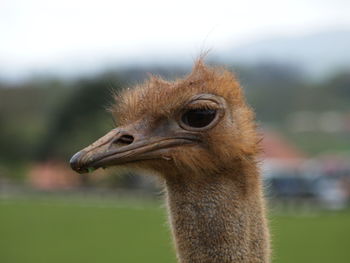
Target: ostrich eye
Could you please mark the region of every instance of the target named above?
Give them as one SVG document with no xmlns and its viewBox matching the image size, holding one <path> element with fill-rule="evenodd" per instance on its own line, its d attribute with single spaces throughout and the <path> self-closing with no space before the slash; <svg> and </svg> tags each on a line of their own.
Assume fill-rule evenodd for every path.
<svg viewBox="0 0 350 263">
<path fill-rule="evenodd" d="M 183 114 L 181 118 L 182 122 L 187 125 L 194 128 L 202 128 L 210 124 L 214 119 L 216 115 L 216 110 L 210 109 L 190 109 Z"/>
</svg>

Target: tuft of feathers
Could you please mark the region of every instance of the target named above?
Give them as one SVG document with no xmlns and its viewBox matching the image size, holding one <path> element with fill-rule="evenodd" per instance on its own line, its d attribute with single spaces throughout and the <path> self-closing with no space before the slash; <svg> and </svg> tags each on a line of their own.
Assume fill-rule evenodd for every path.
<svg viewBox="0 0 350 263">
<path fill-rule="evenodd" d="M 173 112 L 179 108 L 192 96 L 199 93 L 208 93 L 220 96 L 228 100 L 230 105 L 238 107 L 244 103 L 243 94 L 238 82 L 233 74 L 224 68 L 212 67 L 206 66 L 202 59 L 197 60 L 191 73 L 183 79 L 179 79 L 175 81 L 171 82 L 165 80 L 160 77 L 151 75 L 149 79 L 142 84 L 126 90 L 114 95 L 115 103 L 111 110 L 113 114 L 119 121 L 121 125 L 142 118 L 144 114 L 151 114 L 157 116 L 170 116 Z"/>
</svg>

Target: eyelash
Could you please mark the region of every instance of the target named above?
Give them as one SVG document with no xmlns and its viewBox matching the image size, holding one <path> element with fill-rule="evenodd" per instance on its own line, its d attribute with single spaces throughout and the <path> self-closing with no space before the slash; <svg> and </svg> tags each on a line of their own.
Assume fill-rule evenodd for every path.
<svg viewBox="0 0 350 263">
<path fill-rule="evenodd" d="M 184 111 L 189 110 L 197 109 L 199 110 L 203 109 L 201 110 L 218 110 L 218 107 L 215 107 L 215 105 L 203 104 L 199 104 L 199 103 L 197 104 L 187 105 L 184 109 Z"/>
</svg>

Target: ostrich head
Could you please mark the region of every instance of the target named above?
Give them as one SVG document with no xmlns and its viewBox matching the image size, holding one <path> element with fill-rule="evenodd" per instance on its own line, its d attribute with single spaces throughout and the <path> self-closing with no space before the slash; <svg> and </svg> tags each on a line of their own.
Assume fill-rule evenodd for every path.
<svg viewBox="0 0 350 263">
<path fill-rule="evenodd" d="M 256 154 L 258 150 L 258 137 L 255 130 L 253 112 L 246 104 L 240 87 L 233 74 L 224 69 L 207 67 L 202 61 L 198 59 L 192 71 L 186 78 L 172 82 L 165 81 L 156 77 L 152 77 L 143 84 L 115 96 L 116 104 L 111 108 L 112 113 L 119 123 L 119 127 L 114 129 L 98 140 L 73 156 L 71 160 L 71 167 L 78 172 L 83 173 L 101 167 L 106 167 L 120 165 L 136 166 L 142 168 L 151 169 L 164 175 L 181 174 L 185 172 L 201 176 L 223 169 L 229 169 L 242 163 Z"/>
</svg>

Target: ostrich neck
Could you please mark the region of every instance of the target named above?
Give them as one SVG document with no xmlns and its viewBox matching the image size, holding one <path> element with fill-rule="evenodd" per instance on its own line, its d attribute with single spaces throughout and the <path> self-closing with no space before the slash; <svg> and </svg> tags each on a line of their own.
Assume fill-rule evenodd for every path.
<svg viewBox="0 0 350 263">
<path fill-rule="evenodd" d="M 192 179 L 191 174 L 179 176 L 174 179 L 167 179 L 166 184 L 167 202 L 170 215 L 170 220 L 179 262 L 184 263 L 265 263 L 269 262 L 269 250 L 268 233 L 265 215 L 265 211 L 259 174 L 255 172 L 251 175 L 233 172 L 232 174 L 216 174 L 210 175 L 204 180 Z"/>
</svg>

